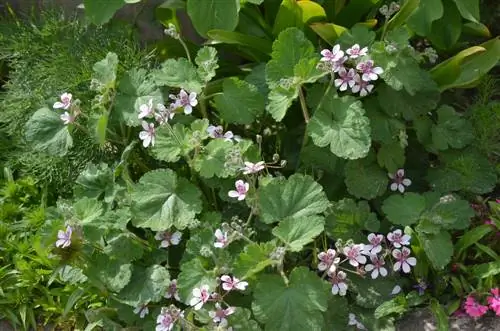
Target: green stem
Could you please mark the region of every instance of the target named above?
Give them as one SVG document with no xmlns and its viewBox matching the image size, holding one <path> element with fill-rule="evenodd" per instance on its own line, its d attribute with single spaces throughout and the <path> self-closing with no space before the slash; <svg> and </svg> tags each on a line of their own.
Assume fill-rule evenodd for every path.
<svg viewBox="0 0 500 331">
<path fill-rule="evenodd" d="M 184 49 L 185 50 L 188 61 L 191 62 L 191 58 L 189 50 L 186 44 L 180 36 L 178 39 Z"/>
<path fill-rule="evenodd" d="M 299 90 L 299 97 L 302 111 L 305 123 L 307 125 L 310 119 L 306 103 L 302 87 L 300 87 Z"/>
<path fill-rule="evenodd" d="M 201 94 L 200 101 L 200 108 L 203 118 L 208 118 L 208 115 L 206 105 L 206 96 L 202 95 Z"/>
</svg>

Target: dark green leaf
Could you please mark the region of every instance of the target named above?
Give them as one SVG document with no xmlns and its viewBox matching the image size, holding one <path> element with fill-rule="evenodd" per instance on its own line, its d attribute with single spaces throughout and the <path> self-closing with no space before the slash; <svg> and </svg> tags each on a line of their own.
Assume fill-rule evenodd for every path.
<svg viewBox="0 0 500 331">
<path fill-rule="evenodd" d="M 196 30 L 201 36 L 206 37 L 209 30 L 218 29 L 232 31 L 235 29 L 238 23 L 238 15 L 240 7 L 239 0 L 208 0 L 204 1 L 194 0 L 187 0 L 187 12 Z"/>
<path fill-rule="evenodd" d="M 382 209 L 391 223 L 406 226 L 416 223 L 420 218 L 421 213 L 423 212 L 426 206 L 426 202 L 424 197 L 415 193 L 407 193 L 403 195 L 392 195 L 383 202 Z"/>
</svg>

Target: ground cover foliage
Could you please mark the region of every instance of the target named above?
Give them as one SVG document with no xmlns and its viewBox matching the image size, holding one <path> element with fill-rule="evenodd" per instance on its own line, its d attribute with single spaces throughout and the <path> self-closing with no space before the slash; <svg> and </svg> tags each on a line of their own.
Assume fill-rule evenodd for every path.
<svg viewBox="0 0 500 331">
<path fill-rule="evenodd" d="M 157 54 L 174 42 L 185 54 L 141 61 L 104 46 L 81 84 L 58 86 L 35 107 L 24 109 L 21 141 L 32 151 L 48 158 L 71 159 L 71 154 L 82 155 L 82 150 L 111 151 L 110 158 L 89 157 L 71 187 L 73 194 L 61 197 L 46 216 L 40 243 L 51 250 L 57 279 L 78 288 L 73 301 L 76 305 L 82 295 L 97 294 L 103 306 L 86 308 L 87 329 L 128 330 L 394 330 L 396 319 L 414 307 L 430 306 L 443 330 L 451 313 L 473 316 L 500 315 L 498 237 L 500 202 L 494 198 L 498 177 L 498 106 L 495 76 L 486 76 L 500 60 L 500 43 L 479 20 L 479 1 L 293 1 L 186 1 L 167 1 L 155 11 L 164 27 L 167 43 L 158 43 Z M 84 1 L 86 19 L 95 24 L 107 24 L 116 10 L 133 1 L 115 1 L 106 7 L 93 0 Z M 185 38 L 186 27 L 178 14 L 186 12 L 197 34 L 207 41 L 197 46 Z"/>
</svg>

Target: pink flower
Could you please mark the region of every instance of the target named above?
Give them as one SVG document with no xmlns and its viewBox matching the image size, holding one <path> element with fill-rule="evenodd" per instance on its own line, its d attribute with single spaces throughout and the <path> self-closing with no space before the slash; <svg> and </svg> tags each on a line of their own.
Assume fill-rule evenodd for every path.
<svg viewBox="0 0 500 331">
<path fill-rule="evenodd" d="M 337 295 L 338 294 L 341 296 L 345 296 L 348 288 L 347 284 L 345 282 L 346 276 L 345 272 L 341 271 L 339 271 L 330 274 L 330 281 L 332 284 L 332 289 L 331 291 L 333 295 Z"/>
<path fill-rule="evenodd" d="M 174 326 L 175 320 L 172 316 L 166 309 L 162 309 L 162 311 L 160 315 L 159 314 L 156 321 L 157 325 L 155 330 L 158 331 L 170 331 L 172 330 Z"/>
<path fill-rule="evenodd" d="M 323 49 L 321 52 L 322 57 L 320 61 L 332 63 L 336 62 L 340 60 L 344 57 L 344 52 L 340 49 L 340 45 L 338 45 L 338 44 L 333 47 L 331 51 L 327 49 Z"/>
<path fill-rule="evenodd" d="M 154 113 L 153 103 L 153 99 L 149 99 L 148 103 L 140 105 L 139 109 L 140 111 L 138 118 L 141 119 L 149 116 Z"/>
<path fill-rule="evenodd" d="M 234 313 L 235 312 L 235 308 L 233 307 L 229 307 L 225 309 L 221 309 L 220 303 L 217 302 L 215 305 L 216 311 L 211 311 L 210 310 L 209 315 L 212 319 L 214 323 L 218 323 L 218 325 L 222 327 L 226 327 L 228 323 L 226 317 Z"/>
<path fill-rule="evenodd" d="M 203 285 L 199 288 L 194 288 L 192 291 L 192 298 L 190 301 L 189 305 L 193 307 L 196 311 L 197 310 L 201 309 L 204 304 L 205 303 L 209 300 L 210 296 L 209 287 L 208 285 Z"/>
<path fill-rule="evenodd" d="M 219 229 L 218 228 L 215 232 L 216 242 L 215 240 L 214 247 L 218 248 L 222 248 L 226 246 L 228 243 L 228 236 L 227 232 L 223 232 Z"/>
<path fill-rule="evenodd" d="M 355 80 L 356 72 L 351 68 L 348 72 L 345 68 L 341 68 L 338 72 L 339 78 L 334 80 L 334 85 L 339 88 L 340 91 L 346 91 L 348 87 L 352 88 L 355 84 Z"/>
<path fill-rule="evenodd" d="M 359 45 L 360 44 L 355 44 L 350 48 L 346 50 L 346 54 L 348 54 L 351 59 L 355 59 L 359 57 L 359 56 L 363 56 L 367 55 L 368 50 L 367 47 L 365 47 L 361 49 Z"/>
<path fill-rule="evenodd" d="M 487 301 L 492 311 L 493 310 L 497 316 L 500 316 L 500 293 L 499 288 L 492 288 L 490 291 L 492 295 L 493 296 L 488 296 Z"/>
<path fill-rule="evenodd" d="M 161 232 L 157 232 L 155 236 L 156 241 L 157 240 L 161 240 L 160 248 L 166 248 L 170 246 L 171 245 L 178 245 L 180 242 L 182 235 L 182 233 L 177 231 L 173 233 L 173 234 L 167 231 L 163 231 Z"/>
<path fill-rule="evenodd" d="M 232 190 L 228 192 L 228 196 L 233 198 L 237 198 L 239 201 L 244 200 L 249 189 L 249 183 L 245 182 L 242 180 L 237 180 L 235 183 L 236 190 Z"/>
<path fill-rule="evenodd" d="M 369 255 L 373 254 L 377 254 L 381 252 L 382 248 L 381 244 L 384 240 L 384 236 L 380 234 L 378 234 L 370 233 L 367 238 L 370 243 L 369 245 L 365 245 L 364 247 L 364 251 L 368 253 Z"/>
<path fill-rule="evenodd" d="M 220 277 L 220 278 L 222 282 L 222 288 L 226 291 L 230 291 L 234 289 L 241 290 L 239 291 L 244 291 L 248 285 L 248 282 L 244 281 L 240 281 L 238 278 L 229 276 L 230 275 L 224 275 Z"/>
<path fill-rule="evenodd" d="M 260 161 L 256 163 L 255 164 L 251 162 L 244 162 L 245 166 L 245 167 L 242 168 L 243 172 L 245 175 L 257 173 L 264 169 L 265 167 L 265 163 L 264 161 Z"/>
<path fill-rule="evenodd" d="M 344 247 L 343 250 L 344 255 L 346 255 L 349 260 L 349 262 L 352 266 L 357 267 L 361 264 L 365 264 L 367 261 L 366 257 L 362 254 L 363 249 L 364 251 L 364 245 L 362 244 L 355 244 L 357 245 L 352 245 Z"/>
<path fill-rule="evenodd" d="M 399 229 L 396 230 L 387 234 L 387 239 L 391 242 L 394 247 L 399 248 L 403 245 L 407 246 L 410 244 L 411 236 L 405 234 L 403 235 L 402 231 Z"/>
<path fill-rule="evenodd" d="M 378 258 L 375 254 L 370 257 L 372 264 L 366 264 L 365 269 L 368 272 L 372 271 L 371 276 L 372 279 L 376 279 L 379 275 L 379 274 L 383 277 L 387 276 L 388 273 L 386 268 L 384 267 L 385 263 L 383 257 Z"/>
<path fill-rule="evenodd" d="M 169 299 L 173 298 L 178 301 L 180 301 L 180 299 L 177 287 L 177 281 L 178 280 L 175 279 L 171 280 L 169 287 L 166 294 L 163 296 L 168 299 Z"/>
<path fill-rule="evenodd" d="M 224 133 L 223 130 L 222 126 L 216 126 L 210 125 L 207 129 L 207 131 L 210 137 L 215 139 L 218 138 L 223 138 L 227 141 L 232 141 L 232 140 L 234 137 L 233 133 L 230 131 L 226 131 L 228 132 Z"/>
<path fill-rule="evenodd" d="M 394 271 L 398 271 L 402 269 L 404 273 L 409 273 L 411 270 L 411 266 L 415 266 L 417 262 L 416 258 L 412 257 L 410 257 L 411 251 L 407 247 L 403 247 L 402 250 L 396 249 L 394 249 L 392 253 L 393 257 L 398 261 L 394 264 Z"/>
<path fill-rule="evenodd" d="M 373 91 L 374 85 L 370 84 L 367 82 L 361 79 L 360 75 L 356 75 L 354 79 L 355 79 L 355 84 L 351 89 L 353 93 L 357 93 L 359 92 L 362 97 L 367 95 Z"/>
<path fill-rule="evenodd" d="M 76 117 L 72 115 L 66 111 L 62 115 L 61 113 L 60 118 L 64 125 L 69 125 L 67 124 L 73 123 Z"/>
<path fill-rule="evenodd" d="M 155 130 L 154 123 L 147 123 L 146 121 L 142 121 L 142 126 L 144 130 L 139 133 L 139 138 L 143 141 L 143 145 L 146 149 L 149 145 L 154 146 L 155 142 L 155 134 L 156 136 Z"/>
<path fill-rule="evenodd" d="M 60 103 L 59 101 L 54 103 L 53 106 L 54 109 L 63 109 L 67 110 L 71 106 L 72 94 L 70 93 L 63 93 L 60 97 Z"/>
<path fill-rule="evenodd" d="M 380 67 L 373 67 L 375 63 L 371 60 L 367 60 L 366 62 L 360 62 L 355 68 L 362 72 L 362 80 L 367 81 L 371 81 L 376 80 L 378 79 L 378 75 L 382 74 L 384 72 L 382 68 Z"/>
<path fill-rule="evenodd" d="M 174 100 L 176 108 L 180 108 L 181 106 L 184 110 L 184 114 L 188 115 L 192 113 L 192 107 L 195 107 L 198 103 L 197 99 L 197 95 L 195 92 L 191 92 L 188 96 L 188 93 L 183 89 L 181 89 L 181 90 L 177 96 L 173 95 L 170 95 L 170 98 Z"/>
<path fill-rule="evenodd" d="M 139 316 L 142 320 L 149 312 L 149 308 L 148 310 L 147 304 L 142 304 L 144 305 L 140 305 L 135 308 L 134 311 L 135 314 L 139 314 Z"/>
<path fill-rule="evenodd" d="M 68 225 L 65 231 L 59 230 L 58 233 L 57 237 L 58 239 L 55 244 L 56 247 L 65 248 L 70 246 L 71 244 L 72 229 L 71 226 Z"/>
<path fill-rule="evenodd" d="M 464 304 L 464 308 L 467 314 L 471 317 L 477 318 L 483 316 L 488 311 L 488 307 L 480 304 L 475 300 L 473 296 L 469 295 L 466 300 Z"/>
<path fill-rule="evenodd" d="M 319 262 L 317 267 L 319 271 L 324 271 L 328 269 L 330 272 L 334 272 L 336 268 L 335 265 L 339 263 L 340 262 L 340 258 L 336 256 L 336 251 L 333 249 L 329 249 L 325 252 L 320 252 L 318 255 Z"/>
<path fill-rule="evenodd" d="M 405 173 L 404 169 L 398 169 L 395 175 L 391 174 L 387 174 L 393 181 L 393 182 L 390 187 L 391 190 L 394 191 L 398 190 L 402 193 L 404 193 L 405 189 L 405 185 L 407 187 L 411 185 L 411 180 L 407 178 L 405 178 Z"/>
</svg>

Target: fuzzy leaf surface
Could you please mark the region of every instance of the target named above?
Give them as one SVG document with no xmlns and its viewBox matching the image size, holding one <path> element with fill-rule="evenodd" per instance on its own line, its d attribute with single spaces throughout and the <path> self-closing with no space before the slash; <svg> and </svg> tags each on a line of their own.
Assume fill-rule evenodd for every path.
<svg viewBox="0 0 500 331">
<path fill-rule="evenodd" d="M 279 225 L 272 230 L 273 235 L 280 239 L 293 252 L 300 252 L 304 246 L 313 241 L 324 229 L 324 218 L 320 216 L 308 216 L 310 217 L 292 218 L 286 219 L 280 222 Z"/>
</svg>

